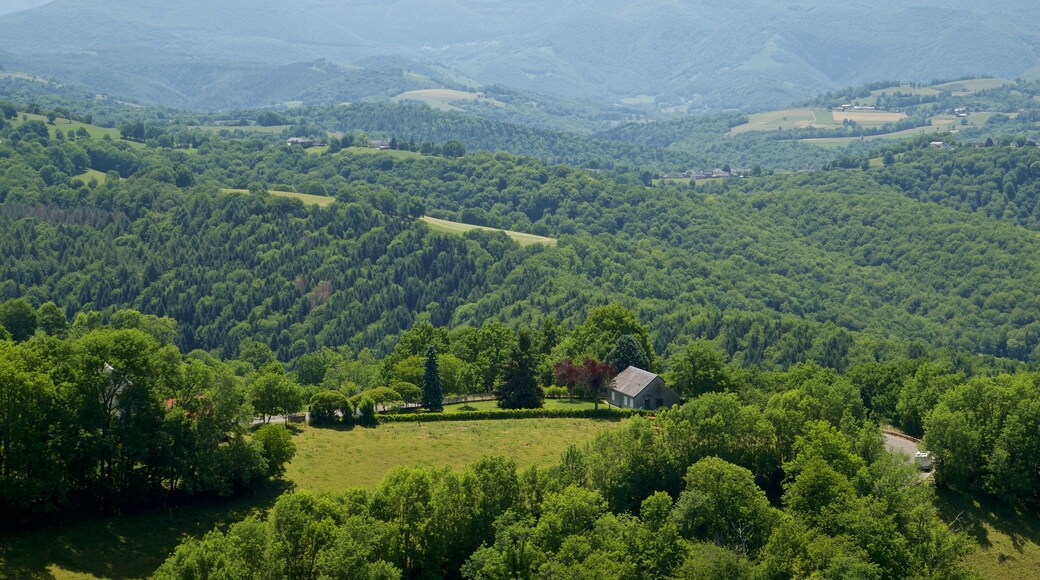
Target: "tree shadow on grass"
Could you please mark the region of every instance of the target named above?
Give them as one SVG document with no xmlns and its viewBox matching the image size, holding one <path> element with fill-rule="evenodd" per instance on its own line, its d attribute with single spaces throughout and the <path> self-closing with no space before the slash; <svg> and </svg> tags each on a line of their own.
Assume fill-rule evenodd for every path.
<svg viewBox="0 0 1040 580">
<path fill-rule="evenodd" d="M 993 499 L 974 496 L 954 490 L 939 488 L 937 492 L 937 504 L 941 517 L 956 530 L 963 531 L 973 538 L 984 550 L 990 548 L 994 545 L 987 526 L 1008 537 L 1014 550 L 1019 554 L 1024 553 L 1028 545 L 1040 546 L 1040 516 L 1033 512 L 1018 509 Z M 1002 559 L 1009 556 L 1002 554 Z"/>
<path fill-rule="evenodd" d="M 291 488 L 291 482 L 279 480 L 263 484 L 234 498 L 199 501 L 172 507 L 100 519 L 85 519 L 15 532 L 5 531 L 0 537 L 0 578 L 54 578 L 51 566 L 64 571 L 115 579 L 150 577 L 176 547 L 186 536 L 199 537 L 218 526 L 222 529 L 251 515 L 264 514 L 281 494 Z"/>
</svg>

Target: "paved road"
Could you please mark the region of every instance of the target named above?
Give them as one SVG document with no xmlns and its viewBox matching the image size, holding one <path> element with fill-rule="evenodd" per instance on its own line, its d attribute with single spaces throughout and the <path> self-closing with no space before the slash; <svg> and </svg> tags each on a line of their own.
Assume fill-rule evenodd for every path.
<svg viewBox="0 0 1040 580">
<path fill-rule="evenodd" d="M 896 453 L 901 452 L 907 455 L 912 462 L 915 453 L 919 451 L 919 444 L 911 439 L 888 432 L 884 432 L 886 446 L 889 450 Z"/>
</svg>

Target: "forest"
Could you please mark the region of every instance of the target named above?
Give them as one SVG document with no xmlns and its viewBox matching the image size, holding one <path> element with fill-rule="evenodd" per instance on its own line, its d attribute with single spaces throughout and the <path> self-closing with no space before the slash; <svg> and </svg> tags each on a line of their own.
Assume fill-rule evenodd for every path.
<svg viewBox="0 0 1040 580">
<path fill-rule="evenodd" d="M 281 134 L 220 133 L 130 116 L 111 134 L 98 136 L 88 110 L 4 103 L 0 136 L 0 427 L 1 501 L 8 525 L 239 494 L 281 474 L 294 453 L 290 431 L 269 419 L 305 409 L 334 429 L 375 428 L 374 412 L 422 402 L 431 364 L 446 395 L 504 392 L 513 353 L 524 351 L 541 394 L 561 386 L 560 363 L 635 361 L 663 375 L 687 402 L 649 418 L 633 417 L 584 446 L 571 446 L 554 466 L 519 469 L 509 458 L 488 457 L 464 469 L 398 468 L 377 487 L 326 495 L 298 491 L 280 498 L 269 513 L 183 543 L 156 573 L 158 577 L 746 577 L 969 578 L 970 537 L 939 519 L 932 486 L 918 485 L 920 474 L 885 451 L 880 426 L 892 426 L 921 439 L 936 459 L 935 485 L 1033 511 L 1040 501 L 1039 306 L 1033 289 L 1040 281 L 1037 197 L 1040 153 L 1024 136 L 938 149 L 920 137 L 857 153 L 836 152 L 820 171 L 783 171 L 759 158 L 766 170 L 753 177 L 654 187 L 652 169 L 630 153 L 617 166 L 586 162 L 611 152 L 570 140 L 582 167 L 549 163 L 533 152 L 483 151 L 501 142 L 470 140 L 496 127 L 481 119 L 474 133 L 378 129 L 408 145 L 382 153 L 369 148 L 358 121 L 346 120 L 328 147 L 305 149 L 284 140 L 357 112 L 421 126 L 427 108 L 379 106 L 313 109 L 314 118 Z M 458 236 L 429 227 L 421 216 L 549 236 L 557 245 L 520 245 L 501 232 L 477 229 Z M 634 129 L 613 134 L 616 146 L 643 138 Z M 328 203 L 306 204 L 292 194 L 314 195 Z M 63 129 L 73 117 L 88 124 L 80 130 Z M 633 145 L 657 156 L 657 143 Z M 623 342 L 637 354 L 617 358 Z"/>
</svg>

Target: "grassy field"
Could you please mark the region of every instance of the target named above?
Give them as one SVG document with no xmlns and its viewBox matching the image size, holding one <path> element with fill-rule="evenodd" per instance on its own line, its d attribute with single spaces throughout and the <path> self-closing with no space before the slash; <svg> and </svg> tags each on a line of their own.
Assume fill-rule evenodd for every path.
<svg viewBox="0 0 1040 580">
<path fill-rule="evenodd" d="M 403 101 L 417 101 L 425 103 L 434 108 L 445 111 L 456 111 L 460 109 L 452 104 L 463 101 L 479 101 L 492 104 L 496 106 L 503 106 L 503 103 L 493 99 L 485 99 L 478 93 L 461 91 L 449 89 L 422 89 L 405 92 L 395 96 L 392 100 L 396 103 Z"/>
<path fill-rule="evenodd" d="M 296 437 L 297 455 L 287 469 L 287 477 L 301 488 L 319 491 L 341 491 L 354 486 L 371 486 L 377 484 L 390 469 L 398 465 L 419 465 L 461 467 L 485 455 L 500 455 L 513 458 L 521 468 L 533 465 L 550 465 L 557 461 L 561 452 L 570 444 L 582 445 L 598 432 L 618 426 L 619 422 L 582 419 L 517 419 L 513 420 L 386 424 L 374 429 L 357 428 L 349 430 L 306 428 Z"/>
<path fill-rule="evenodd" d="M 741 133 L 755 131 L 774 131 L 784 128 L 807 128 L 817 122 L 812 110 L 807 108 L 801 109 L 787 109 L 753 114 L 749 116 L 749 122 L 732 128 L 730 133 Z"/>
<path fill-rule="evenodd" d="M 1016 84 L 1012 80 L 996 78 L 994 79 L 972 79 L 941 84 L 931 87 L 934 89 L 950 91 L 953 95 L 969 95 L 983 90 L 1000 87 L 1009 84 Z"/>
<path fill-rule="evenodd" d="M 216 526 L 225 527 L 250 515 L 264 513 L 281 493 L 294 486 L 317 491 L 339 492 L 354 486 L 374 486 L 395 465 L 426 465 L 459 468 L 483 456 L 496 454 L 514 458 L 520 467 L 554 464 L 567 444 L 582 445 L 600 431 L 617 428 L 621 422 L 580 419 L 525 419 L 415 424 L 387 424 L 374 429 L 337 430 L 305 427 L 294 437 L 298 453 L 288 469 L 285 481 L 269 484 L 248 495 L 230 500 L 42 528 L 10 536 L 0 535 L 0 578 L 55 578 L 61 580 L 87 578 L 137 578 L 149 576 L 186 535 L 200 536 Z"/>
<path fill-rule="evenodd" d="M 223 527 L 252 515 L 266 511 L 289 486 L 289 482 L 276 482 L 257 489 L 255 493 L 229 500 L 217 501 L 98 520 L 81 521 L 61 526 L 50 526 L 13 535 L 0 535 L 0 578 L 64 579 L 98 578 L 143 578 L 151 575 L 185 535 L 200 536 L 217 526 Z"/>
<path fill-rule="evenodd" d="M 75 179 L 79 179 L 85 183 L 89 183 L 90 179 L 95 179 L 100 184 L 104 184 L 107 178 L 107 174 L 90 168 L 83 173 L 72 177 Z"/>
<path fill-rule="evenodd" d="M 883 111 L 854 111 L 833 111 L 832 116 L 835 124 L 841 124 L 842 121 L 849 120 L 865 126 L 879 126 L 888 123 L 894 123 L 906 118 L 906 114 Z"/>
<path fill-rule="evenodd" d="M 493 231 L 501 231 L 516 241 L 521 245 L 525 245 L 543 244 L 549 246 L 554 246 L 558 243 L 555 239 L 536 235 L 488 227 L 466 224 L 424 216 L 421 219 L 429 225 L 432 230 L 436 231 L 460 235 L 470 230 L 479 229 Z"/>
<path fill-rule="evenodd" d="M 57 118 L 53 125 L 48 124 L 48 128 L 52 137 L 58 129 L 66 133 L 71 130 L 75 132 L 82 128 L 90 135 L 92 139 L 102 139 L 106 134 L 115 141 L 121 138 L 119 130 L 114 128 L 106 128 L 61 118 Z M 24 116 L 26 121 L 40 121 L 47 123 L 47 117 L 42 115 L 19 113 L 18 117 L 11 123 L 16 127 L 20 125 Z M 132 143 L 133 145 L 142 147 L 145 145 L 138 143 Z"/>
<path fill-rule="evenodd" d="M 198 129 L 216 132 L 227 131 L 231 132 L 238 131 L 254 133 L 264 133 L 275 134 L 280 133 L 288 127 L 287 125 L 279 126 L 267 126 L 249 125 L 241 126 L 219 125 L 201 125 L 196 127 Z"/>
<path fill-rule="evenodd" d="M 925 96 L 937 96 L 941 91 L 930 87 L 915 87 L 908 85 L 901 85 L 897 87 L 892 87 L 872 91 L 869 97 L 858 98 L 850 101 L 852 104 L 863 105 L 872 105 L 876 102 L 876 98 L 884 94 L 891 96 L 896 93 L 900 93 L 908 95 Z"/>
<path fill-rule="evenodd" d="M 316 205 L 320 207 L 327 207 L 336 201 L 334 197 L 313 195 L 293 192 L 279 191 L 268 191 L 269 195 L 284 197 L 288 197 L 301 200 L 305 205 Z M 225 188 L 220 190 L 221 193 L 229 193 L 248 194 L 248 190 L 240 189 Z"/>
<path fill-rule="evenodd" d="M 368 147 L 349 147 L 342 150 L 347 153 L 361 155 L 384 155 L 389 156 L 395 159 L 410 159 L 421 158 L 423 155 L 417 152 L 409 151 L 384 149 L 386 150 L 380 150 Z"/>
<path fill-rule="evenodd" d="M 865 126 L 880 126 L 884 124 L 898 121 L 906 117 L 906 114 L 884 111 L 834 111 L 827 109 L 789 109 L 753 114 L 749 116 L 749 122 L 732 128 L 730 132 L 734 134 L 756 131 L 775 131 L 784 129 L 819 128 L 823 129 L 841 127 L 844 120 L 851 120 Z"/>
<path fill-rule="evenodd" d="M 956 529 L 967 532 L 980 546 L 975 553 L 968 557 L 968 564 L 985 578 L 1004 580 L 1031 580 L 1037 578 L 1040 570 L 1040 516 L 1034 512 L 1021 511 L 988 501 L 982 501 L 950 490 L 938 490 L 939 507 L 944 519 Z"/>
<path fill-rule="evenodd" d="M 826 147 L 842 147 L 853 141 L 860 140 L 872 141 L 877 140 L 893 140 L 926 133 L 945 132 L 956 128 L 956 119 L 935 118 L 930 125 L 889 133 L 871 136 L 855 137 L 813 138 L 800 140 L 801 142 Z"/>
</svg>

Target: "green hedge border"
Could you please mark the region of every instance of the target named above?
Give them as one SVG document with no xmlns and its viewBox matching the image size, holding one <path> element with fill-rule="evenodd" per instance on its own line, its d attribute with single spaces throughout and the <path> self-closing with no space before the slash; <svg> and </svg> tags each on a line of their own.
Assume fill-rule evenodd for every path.
<svg viewBox="0 0 1040 580">
<path fill-rule="evenodd" d="M 381 415 L 377 418 L 379 423 L 396 423 L 485 420 L 541 418 L 578 418 L 601 419 L 621 419 L 646 414 L 644 410 L 607 407 L 598 410 L 592 409 L 508 409 L 466 412 L 434 413 L 412 413 L 392 415 Z"/>
</svg>

